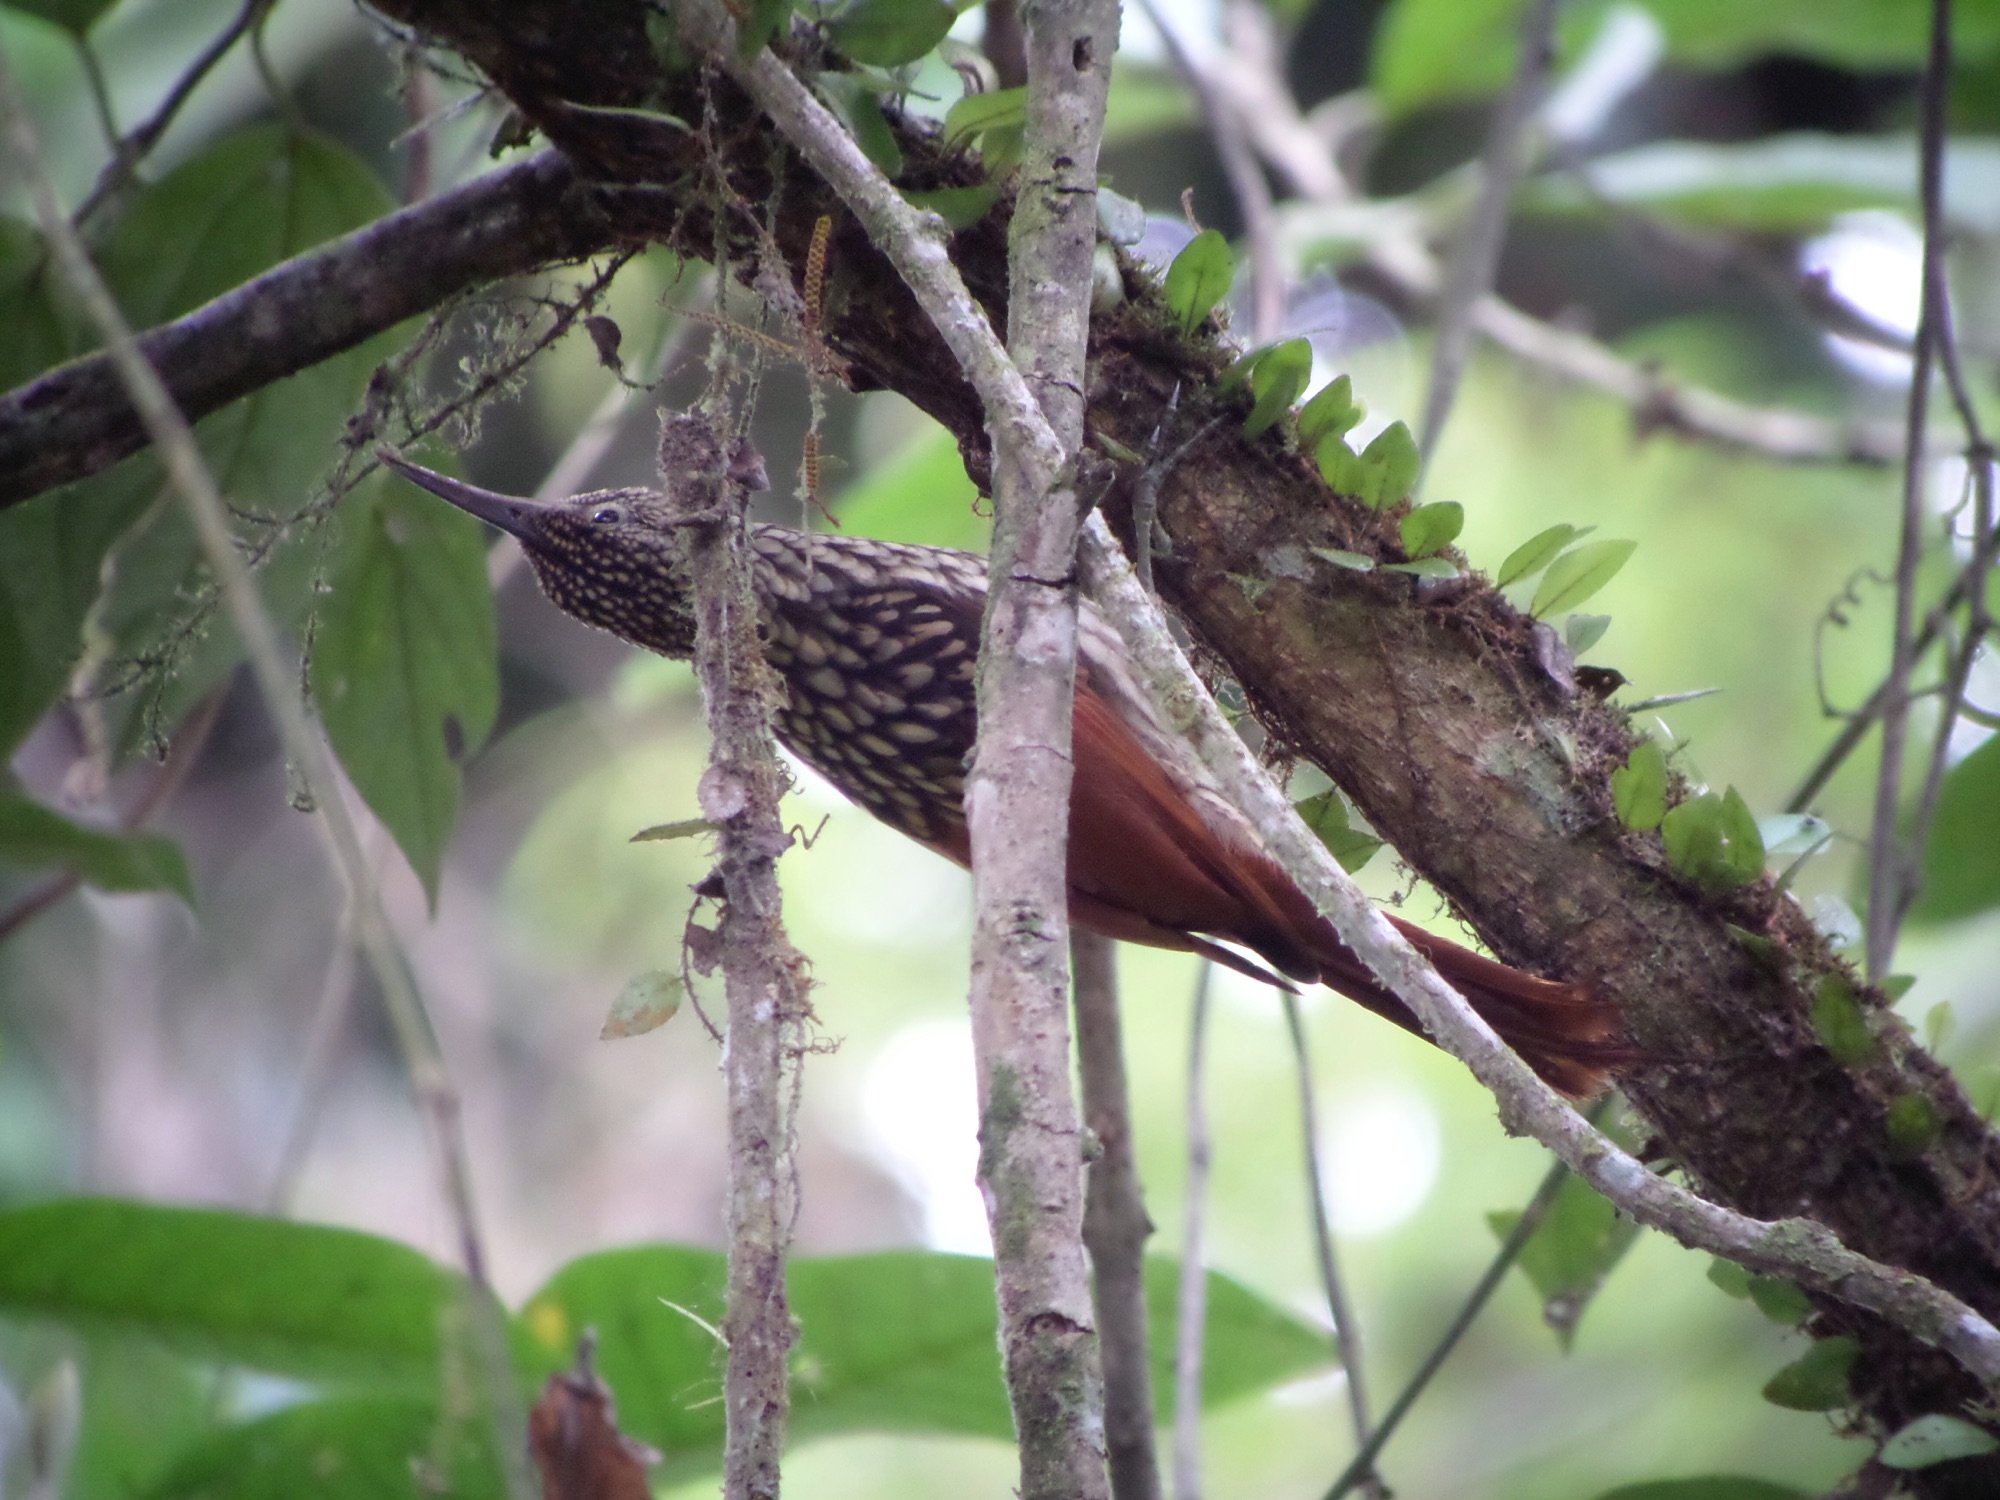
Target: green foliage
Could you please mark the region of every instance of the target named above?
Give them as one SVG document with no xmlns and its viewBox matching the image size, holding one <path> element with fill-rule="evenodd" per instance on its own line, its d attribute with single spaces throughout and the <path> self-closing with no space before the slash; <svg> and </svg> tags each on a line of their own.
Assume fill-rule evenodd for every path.
<svg viewBox="0 0 2000 1500">
<path fill-rule="evenodd" d="M 1343 869 L 1352 875 L 1364 867 L 1382 846 L 1383 841 L 1365 830 L 1354 826 L 1352 810 L 1344 795 L 1335 787 L 1295 802 L 1294 808 L 1312 832 L 1319 838 Z"/>
<path fill-rule="evenodd" d="M 1645 11 L 1661 28 L 1668 62 L 1696 68 L 1726 69 L 1765 53 L 1784 53 L 1872 72 L 1917 68 L 1924 56 L 1926 8 L 1911 4 L 1885 4 L 1878 0 L 1769 0 L 1750 6 L 1723 0 L 1648 0 Z M 1383 108 L 1392 116 L 1441 103 L 1498 94 L 1515 72 L 1524 0 L 1396 0 L 1383 15 L 1374 47 L 1372 77 Z M 1558 29 L 1558 64 L 1574 61 L 1603 23 L 1616 0 L 1589 0 L 1565 7 Z M 1953 28 L 1958 62 L 1991 54 L 2000 39 L 2000 12 L 1969 7 Z"/>
<path fill-rule="evenodd" d="M 7 0 L 9 8 L 38 17 L 81 38 L 102 15 L 113 7 L 117 0 Z"/>
<path fill-rule="evenodd" d="M 948 187 L 921 191 L 905 190 L 904 195 L 913 206 L 936 213 L 954 230 L 965 230 L 982 220 L 1002 196 L 1001 189 L 993 184 L 974 184 L 969 186 Z"/>
<path fill-rule="evenodd" d="M 1571 182 L 1546 181 L 1527 191 L 1524 206 L 1567 214 L 1599 214 L 1607 201 L 1697 227 L 1802 235 L 1821 229 L 1839 215 L 1869 209 L 1910 212 L 1918 201 L 1917 160 L 1908 135 L 1858 139 L 1850 135 L 1797 133 L 1756 140 L 1729 142 L 1661 141 L 1595 158 L 1588 195 Z M 1960 138 L 1953 144 L 1953 171 L 1946 180 L 1943 207 L 1946 222 L 1988 233 L 1995 227 L 1996 193 L 2000 193 L 2000 149 L 1990 140 Z"/>
<path fill-rule="evenodd" d="M 1717 1258 L 1712 1260 L 1706 1274 L 1710 1281 L 1732 1298 L 1751 1301 L 1765 1317 L 1781 1325 L 1795 1327 L 1805 1322 L 1813 1312 L 1812 1304 L 1796 1284 L 1784 1278 L 1752 1272 L 1733 1262 Z"/>
<path fill-rule="evenodd" d="M 1513 550 L 1503 562 L 1495 581 L 1497 587 L 1504 587 L 1533 576 L 1547 566 L 1569 545 L 1595 529 L 1591 527 L 1579 527 L 1565 523 L 1558 523 L 1542 530 Z"/>
<path fill-rule="evenodd" d="M 1564 640 L 1573 655 L 1580 656 L 1596 644 L 1608 629 L 1611 622 L 1611 616 L 1573 613 L 1564 621 Z"/>
<path fill-rule="evenodd" d="M 1554 613 L 1575 608 L 1597 592 L 1617 574 L 1636 549 L 1637 543 L 1629 540 L 1609 540 L 1589 543 L 1564 552 L 1553 560 L 1534 595 L 1529 612 L 1537 618 L 1545 618 Z"/>
<path fill-rule="evenodd" d="M 1311 548 L 1313 555 L 1339 568 L 1360 572 L 1371 572 L 1377 567 L 1377 560 L 1364 554 L 1340 549 L 1319 548 Z"/>
<path fill-rule="evenodd" d="M 1949 770 L 1941 784 L 1934 826 L 1924 856 L 1924 885 L 1911 915 L 1926 920 L 1959 919 L 2000 905 L 2000 811 L 2000 734 L 1988 739 Z"/>
<path fill-rule="evenodd" d="M 1928 1098 L 1920 1094 L 1911 1093 L 1899 1096 L 1891 1101 L 1885 1112 L 1885 1127 L 1892 1151 L 1901 1158 L 1912 1159 L 1919 1157 L 1935 1143 L 1940 1127 L 1935 1107 Z"/>
<path fill-rule="evenodd" d="M 0 1312 L 99 1331 L 161 1339 L 189 1357 L 220 1364 L 239 1364 L 304 1380 L 361 1380 L 391 1388 L 422 1389 L 437 1376 L 441 1320 L 463 1292 L 463 1283 L 412 1249 L 357 1232 L 215 1211 L 164 1207 L 107 1199 L 75 1199 L 0 1212 Z"/>
<path fill-rule="evenodd" d="M 1339 432 L 1329 433 L 1316 448 L 1316 458 L 1323 477 L 1333 490 L 1376 510 L 1386 509 L 1406 499 L 1416 482 L 1420 458 L 1413 438 L 1404 422 L 1395 421 L 1384 429 L 1357 455 Z"/>
<path fill-rule="evenodd" d="M 1899 1470 L 1915 1470 L 1958 1459 L 1988 1455 L 2000 1450 L 2000 1439 L 1984 1429 L 1953 1415 L 1932 1413 L 1913 1420 L 1890 1437 L 1877 1456 L 1877 1461 L 1886 1467 Z"/>
<path fill-rule="evenodd" d="M 1859 1352 L 1859 1341 L 1847 1336 L 1834 1336 L 1815 1342 L 1801 1358 L 1777 1372 L 1764 1386 L 1762 1393 L 1767 1401 L 1784 1408 L 1803 1411 L 1827 1411 L 1844 1407 L 1849 1401 L 1848 1377 Z"/>
<path fill-rule="evenodd" d="M 1401 573 L 1419 577 L 1435 579 L 1450 579 L 1460 576 L 1460 569 L 1448 559 L 1436 555 L 1403 562 L 1382 564 L 1379 571 Z"/>
<path fill-rule="evenodd" d="M 1024 86 L 987 92 L 966 94 L 949 109 L 945 117 L 943 131 L 946 144 L 968 143 L 989 132 L 1018 129 L 1025 121 L 1026 90 Z"/>
<path fill-rule="evenodd" d="M 829 505 L 845 530 L 905 543 L 983 550 L 987 542 L 988 522 L 974 511 L 978 493 L 965 471 L 961 455 L 948 432 L 928 426 L 884 460 L 873 464 L 836 493 Z"/>
<path fill-rule="evenodd" d="M 1313 357 L 1310 344 L 1304 338 L 1295 338 L 1257 351 L 1240 364 L 1249 383 L 1253 399 L 1252 409 L 1242 426 L 1245 436 L 1254 439 L 1268 431 L 1292 408 L 1310 381 Z"/>
<path fill-rule="evenodd" d="M 867 79 L 857 75 L 828 73 L 821 76 L 820 85 L 836 105 L 861 151 L 876 168 L 892 181 L 902 174 L 905 162 L 900 144 L 884 113 L 879 95 Z"/>
<path fill-rule="evenodd" d="M 1403 518 L 1400 529 L 1402 545 L 1412 558 L 1424 558 L 1441 551 L 1459 535 L 1464 523 L 1464 509 L 1460 503 L 1447 501 L 1423 505 L 1414 509 Z"/>
<path fill-rule="evenodd" d="M 1297 418 L 1297 430 L 1300 446 L 1307 451 L 1316 451 L 1321 442 L 1329 436 L 1343 436 L 1363 419 L 1366 411 L 1353 397 L 1351 376 L 1342 375 L 1325 384 L 1301 409 Z"/>
<path fill-rule="evenodd" d="M 1225 238 L 1215 229 L 1206 229 L 1197 234 L 1175 257 L 1164 278 L 1163 293 L 1168 307 L 1178 319 L 1184 333 L 1191 334 L 1227 296 L 1235 272 L 1235 258 Z"/>
<path fill-rule="evenodd" d="M 684 982 L 679 974 L 670 970 L 654 969 L 638 974 L 626 983 L 613 1003 L 600 1034 L 601 1040 L 623 1039 L 643 1035 L 667 1023 L 679 1012 L 684 996 Z"/>
<path fill-rule="evenodd" d="M 86 827 L 17 793 L 0 791 L 0 865 L 71 870 L 90 885 L 111 892 L 170 891 L 193 905 L 195 892 L 183 853 L 171 840 L 157 835 L 109 833 Z"/>
<path fill-rule="evenodd" d="M 486 1420 L 457 1393 L 441 1399 L 439 1378 L 468 1353 L 462 1343 L 465 1281 L 403 1245 L 350 1231 L 225 1213 L 107 1200 L 71 1200 L 0 1213 L 0 1314 L 21 1324 L 50 1324 L 104 1338 L 156 1342 L 200 1363 L 238 1366 L 329 1387 L 277 1414 L 223 1427 L 145 1465 L 165 1472 L 149 1493 L 161 1496 L 315 1494 L 336 1474 L 344 1493 L 390 1493 L 405 1487 L 412 1462 L 490 1494 Z M 793 1261 L 788 1291 L 802 1331 L 794 1362 L 796 1436 L 878 1430 L 1008 1437 L 1013 1428 L 998 1364 L 990 1261 L 912 1251 Z M 616 1391 L 624 1430 L 669 1452 L 668 1476 L 712 1473 L 720 1458 L 723 1405 L 690 1394 L 716 1390 L 722 1356 L 715 1332 L 726 1282 L 726 1258 L 708 1250 L 660 1246 L 602 1252 L 570 1263 L 529 1299 L 510 1327 L 518 1378 L 527 1389 L 571 1363 L 583 1329 L 598 1331 L 598 1369 Z M 1332 1356 L 1326 1335 L 1221 1275 L 1210 1275 L 1203 1400 L 1216 1405 L 1326 1367 Z M 1179 1268 L 1160 1259 L 1145 1268 L 1162 1418 L 1170 1400 Z"/>
<path fill-rule="evenodd" d="M 1683 802 L 1666 813 L 1660 825 L 1671 869 L 1711 895 L 1721 895 L 1755 881 L 1763 870 L 1764 853 L 1755 818 L 1733 786 L 1721 797 L 1709 791 Z"/>
<path fill-rule="evenodd" d="M 497 624 L 486 578 L 481 523 L 404 485 L 371 484 L 365 498 L 350 497 L 312 657 L 311 681 L 315 702 L 341 763 L 418 873 L 434 906 L 443 851 L 456 819 L 461 786 L 460 762 L 483 745 L 495 722 L 498 703 Z"/>
<path fill-rule="evenodd" d="M 1612 1203 L 1580 1178 L 1570 1175 L 1563 1181 L 1549 1209 L 1522 1249 L 1517 1263 L 1542 1297 L 1544 1317 L 1566 1353 L 1572 1346 L 1578 1324 L 1585 1309 L 1638 1236 L 1638 1223 L 1619 1215 Z M 1522 1218 L 1520 1211 L 1489 1212 L 1485 1218 L 1495 1234 L 1504 1240 Z"/>
<path fill-rule="evenodd" d="M 748 0 L 739 20 L 737 55 L 746 61 L 756 56 L 788 21 L 794 10 L 794 0 Z"/>
<path fill-rule="evenodd" d="M 1622 825 L 1629 829 L 1643 832 L 1658 827 L 1665 816 L 1668 770 L 1665 753 L 1657 742 L 1649 738 L 1636 744 L 1624 767 L 1612 773 L 1610 783 L 1616 813 Z"/>
<path fill-rule="evenodd" d="M 1816 1034 L 1836 1060 L 1843 1064 L 1852 1064 L 1866 1059 L 1875 1049 L 1875 1037 L 1852 985 L 1843 974 L 1831 973 L 1821 977 L 1813 986 L 1812 1023 Z"/>
<path fill-rule="evenodd" d="M 956 19 L 956 9 L 940 0 L 852 0 L 828 17 L 824 27 L 838 49 L 856 62 L 879 67 L 896 67 L 919 60 L 941 42 Z"/>
<path fill-rule="evenodd" d="M 1711 1475 L 1668 1480 L 1656 1480 L 1621 1486 L 1601 1494 L 1596 1500 L 1812 1500 L 1806 1491 L 1760 1479 L 1740 1476 Z"/>
</svg>

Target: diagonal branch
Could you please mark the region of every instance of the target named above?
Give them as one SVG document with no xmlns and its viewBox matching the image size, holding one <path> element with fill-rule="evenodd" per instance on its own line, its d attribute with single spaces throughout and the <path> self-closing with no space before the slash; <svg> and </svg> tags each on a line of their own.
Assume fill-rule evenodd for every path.
<svg viewBox="0 0 2000 1500">
<path fill-rule="evenodd" d="M 611 228 L 565 159 L 545 151 L 289 260 L 184 316 L 139 336 L 137 347 L 191 421 L 346 350 L 470 287 L 590 254 L 614 242 Z M 148 436 L 121 384 L 111 354 L 100 352 L 64 364 L 0 398 L 0 508 L 95 473 L 144 446 Z"/>
</svg>

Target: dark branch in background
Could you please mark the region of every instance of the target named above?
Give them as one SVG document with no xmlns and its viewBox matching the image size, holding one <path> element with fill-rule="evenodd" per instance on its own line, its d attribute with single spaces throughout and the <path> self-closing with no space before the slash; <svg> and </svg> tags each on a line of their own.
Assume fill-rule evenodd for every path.
<svg viewBox="0 0 2000 1500">
<path fill-rule="evenodd" d="M 1097 1146 L 1088 1168 L 1083 1233 L 1090 1255 L 1104 1375 L 1106 1445 L 1113 1500 L 1157 1500 L 1161 1492 L 1155 1438 L 1144 1275 L 1144 1246 L 1154 1227 L 1147 1214 L 1135 1156 L 1117 987 L 1115 944 L 1097 934 L 1073 928 L 1071 940 L 1078 1059 L 1084 1121 Z"/>
<path fill-rule="evenodd" d="M 768 716 L 774 690 L 760 641 L 744 515 L 748 489 L 735 478 L 715 421 L 707 414 L 669 416 L 659 450 L 662 481 L 674 511 L 690 523 L 697 631 L 694 666 L 703 691 L 713 744 L 698 793 L 702 814 L 717 831 L 718 869 L 724 892 L 718 940 L 727 993 L 728 1027 L 723 1056 L 729 1138 L 727 1347 L 724 1494 L 727 1500 L 766 1500 L 779 1494 L 779 1470 L 789 1406 L 789 1355 L 797 1333 L 788 1308 L 784 1264 L 798 1194 L 792 1155 L 794 1080 L 801 1050 L 798 1039 L 809 1017 L 804 961 L 792 947 L 784 929 L 775 860 L 792 843 L 778 806 L 789 781 L 778 759 Z"/>
<path fill-rule="evenodd" d="M 1191 1008 L 1189 1061 L 1187 1071 L 1187 1171 L 1181 1265 L 1177 1301 L 1173 1467 L 1175 1500 L 1200 1500 L 1202 1488 L 1200 1454 L 1201 1383 L 1206 1315 L 1206 1222 L 1212 1150 L 1206 1107 L 1206 1044 L 1214 963 L 1201 959 Z"/>
<path fill-rule="evenodd" d="M 113 142 L 112 155 L 72 219 L 79 228 L 86 224 L 103 205 L 132 180 L 133 175 L 203 79 L 276 0 L 246 0 L 236 16 L 220 31 L 177 78 L 163 101 L 146 121 Z"/>
<path fill-rule="evenodd" d="M 1500 103 L 1489 131 L 1481 165 L 1481 183 L 1476 207 L 1450 267 L 1437 305 L 1430 384 L 1419 430 L 1419 453 L 1426 465 L 1440 440 L 1471 350 L 1474 307 L 1489 294 L 1502 249 L 1514 190 L 1528 159 L 1529 132 L 1546 95 L 1554 63 L 1555 24 L 1562 0 L 1532 0 L 1521 19 L 1518 64 L 1512 83 Z"/>
<path fill-rule="evenodd" d="M 1380 1423 L 1327 1492 L 1325 1500 L 1341 1500 L 1373 1475 L 1374 1465 L 1381 1452 L 1461 1340 L 1550 1211 L 1564 1181 L 1572 1174 L 1559 1160 L 1550 1169 L 1447 1328 L 1385 1412 Z M 1595 1125 L 1604 1112 L 1601 1104 L 1586 1117 Z"/>
<path fill-rule="evenodd" d="M 1286 991 L 1282 997 L 1282 1007 L 1293 1054 L 1299 1094 L 1302 1156 L 1307 1178 L 1306 1192 L 1314 1251 L 1346 1385 L 1349 1415 L 1358 1451 L 1368 1451 L 1372 1434 L 1360 1329 L 1339 1271 L 1321 1160 L 1317 1100 L 1309 1044 L 1297 995 Z M 1370 1500 L 1386 1500 L 1389 1490 L 1372 1468 L 1364 1468 L 1362 1485 Z"/>
<path fill-rule="evenodd" d="M 593 253 L 615 240 L 607 221 L 564 157 L 545 151 L 301 255 L 139 339 L 139 349 L 191 421 L 365 341 L 469 287 Z M 101 470 L 142 447 L 147 439 L 106 353 L 73 360 L 0 397 L 0 508 Z"/>
<path fill-rule="evenodd" d="M 1917 849 L 1904 841 L 1900 830 L 1911 677 L 1915 664 L 1912 639 L 1918 566 L 1922 550 L 1928 462 L 1926 443 L 1931 382 L 1940 338 L 1944 330 L 1942 258 L 1945 252 L 1941 216 L 1945 101 L 1950 77 L 1950 0 L 1933 0 L 1930 45 L 1921 91 L 1920 186 L 1924 220 L 1920 306 L 1909 395 L 1893 606 L 1893 633 L 1881 715 L 1881 748 L 1870 842 L 1869 897 L 1865 920 L 1867 973 L 1872 982 L 1890 972 L 1898 930 L 1914 890 Z"/>
</svg>

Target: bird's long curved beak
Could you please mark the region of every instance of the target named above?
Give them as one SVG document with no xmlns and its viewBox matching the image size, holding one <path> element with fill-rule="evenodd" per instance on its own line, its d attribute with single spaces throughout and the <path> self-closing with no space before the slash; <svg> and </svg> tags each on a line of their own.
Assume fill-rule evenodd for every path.
<svg viewBox="0 0 2000 1500">
<path fill-rule="evenodd" d="M 536 501 L 504 495 L 438 473 L 408 460 L 392 448 L 381 444 L 376 451 L 380 460 L 409 480 L 456 507 L 514 536 L 527 539 L 540 534 L 542 517 L 547 507 Z"/>
</svg>

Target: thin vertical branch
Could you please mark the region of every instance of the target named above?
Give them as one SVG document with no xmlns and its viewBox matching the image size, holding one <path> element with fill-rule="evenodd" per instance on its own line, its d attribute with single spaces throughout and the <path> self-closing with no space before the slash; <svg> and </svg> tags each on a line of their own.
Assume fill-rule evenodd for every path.
<svg viewBox="0 0 2000 1500">
<path fill-rule="evenodd" d="M 778 760 L 768 717 L 774 690 L 761 645 L 744 513 L 748 491 L 733 475 L 718 431 L 724 424 L 706 414 L 670 415 L 663 427 L 659 466 L 670 507 L 689 522 L 697 631 L 694 658 L 712 737 L 709 766 L 697 788 L 702 814 L 716 830 L 724 902 L 718 928 L 729 1018 L 722 1063 L 727 1097 L 729 1164 L 726 1222 L 729 1245 L 723 1494 L 730 1500 L 766 1500 L 779 1494 L 782 1449 L 789 1408 L 789 1358 L 797 1334 L 786 1297 L 785 1260 L 798 1194 L 792 1153 L 794 1076 L 802 1053 L 797 1038 L 808 1017 L 805 968 L 784 930 L 775 861 L 791 842 L 778 808 L 787 780 Z"/>
<path fill-rule="evenodd" d="M 1907 411 L 1901 510 L 1899 520 L 1890 666 L 1885 678 L 1881 728 L 1882 745 L 1871 830 L 1868 910 L 1866 916 L 1867 973 L 1872 982 L 1888 972 L 1911 885 L 1913 852 L 1898 835 L 1914 654 L 1912 642 L 1926 490 L 1926 430 L 1939 324 L 1943 245 L 1940 216 L 1946 99 L 1950 74 L 1950 0 L 1933 0 L 1930 48 L 1921 93 L 1920 188 L 1925 218 L 1921 268 L 1921 298 Z"/>
<path fill-rule="evenodd" d="M 1078 1057 L 1084 1120 L 1098 1148 L 1087 1173 L 1083 1234 L 1090 1257 L 1105 1382 L 1105 1427 L 1113 1500 L 1158 1500 L 1161 1488 L 1154 1442 L 1155 1412 L 1151 1381 L 1143 1248 L 1154 1227 L 1147 1214 L 1137 1167 L 1124 1054 L 1113 941 L 1078 928 L 1071 937 Z"/>
<path fill-rule="evenodd" d="M 1222 95 L 1202 63 L 1198 62 L 1157 0 L 1141 0 L 1143 11 L 1159 33 L 1174 66 L 1195 93 L 1241 217 L 1249 255 L 1253 344 L 1265 344 L 1276 338 L 1281 329 L 1284 303 L 1283 259 L 1278 245 L 1272 195 L 1235 105 Z"/>
<path fill-rule="evenodd" d="M 1447 1328 L 1386 1411 L 1380 1423 L 1327 1492 L 1325 1500 L 1342 1500 L 1357 1486 L 1374 1478 L 1374 1463 L 1388 1441 L 1471 1326 L 1552 1207 L 1569 1170 L 1559 1159 L 1550 1169 Z M 1601 1101 L 1587 1117 L 1595 1124 L 1605 1109 Z"/>
<path fill-rule="evenodd" d="M 1004 1361 L 1021 1454 L 1021 1491 L 1026 1500 L 1089 1500 L 1108 1494 L 1102 1379 L 1084 1261 L 1078 1124 L 1069 1076 L 1066 859 L 1076 634 L 1075 553 L 1079 509 L 1070 479 L 1037 471 L 1034 450 L 1005 425 L 993 425 L 995 529 L 977 683 L 978 732 L 964 794 L 976 901 L 970 1006 L 981 1105 L 980 1172 L 995 1247 Z M 1019 192 L 1009 234 L 1008 355 L 1028 383 L 1068 463 L 1081 448 L 1091 272 L 1096 240 L 1096 170 L 1119 16 L 1116 0 L 1047 0 L 1024 10 L 1028 83 Z"/>
<path fill-rule="evenodd" d="M 173 488 L 189 512 L 199 545 L 245 648 L 249 666 L 284 751 L 317 815 L 314 821 L 356 913 L 356 935 L 378 985 L 414 1093 L 429 1124 L 443 1195 L 472 1290 L 470 1341 L 491 1406 L 496 1454 L 511 1500 L 527 1500 L 532 1488 L 525 1464 L 525 1421 L 515 1390 L 498 1304 L 492 1298 L 484 1247 L 478 1231 L 458 1101 L 427 1015 L 391 928 L 352 813 L 343 798 L 329 749 L 309 723 L 269 615 L 229 527 L 227 507 L 185 417 L 137 345 L 133 332 L 55 196 L 32 122 L 25 111 L 4 53 L 0 53 L 0 115 L 17 160 L 24 165 L 38 218 L 64 277 L 100 336 L 143 428 L 160 452 Z"/>
<path fill-rule="evenodd" d="M 1214 964 L 1205 958 L 1200 962 L 1191 1011 L 1187 1091 L 1187 1172 L 1183 1236 L 1177 1304 L 1173 1465 L 1175 1500 L 1201 1500 L 1200 1420 L 1202 1413 L 1201 1389 L 1207 1306 L 1206 1221 L 1212 1146 L 1207 1116 L 1205 1086 L 1207 1025 Z"/>
<path fill-rule="evenodd" d="M 1470 350 L 1475 309 L 1491 287 L 1502 248 L 1514 189 L 1527 160 L 1529 131 L 1546 94 L 1554 59 L 1554 31 L 1561 0 L 1534 0 L 1522 17 L 1519 58 L 1515 76 L 1496 113 L 1481 166 L 1481 184 L 1476 208 L 1448 272 L 1438 306 L 1430 380 L 1419 438 L 1420 455 L 1427 463 L 1438 442 L 1454 401 Z"/>
<path fill-rule="evenodd" d="M 1346 1385 L 1350 1418 L 1358 1451 L 1370 1452 L 1371 1431 L 1359 1327 L 1340 1276 L 1325 1194 L 1323 1167 L 1320 1159 L 1316 1093 L 1309 1047 L 1297 995 L 1288 991 L 1282 995 L 1282 1007 L 1295 1060 L 1300 1099 L 1301 1128 L 1316 1259 L 1333 1326 Z M 1385 1500 L 1388 1490 L 1372 1467 L 1363 1466 L 1361 1483 L 1372 1500 Z"/>
</svg>

